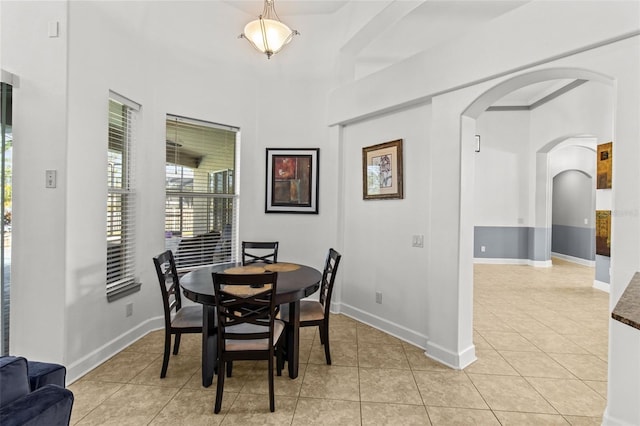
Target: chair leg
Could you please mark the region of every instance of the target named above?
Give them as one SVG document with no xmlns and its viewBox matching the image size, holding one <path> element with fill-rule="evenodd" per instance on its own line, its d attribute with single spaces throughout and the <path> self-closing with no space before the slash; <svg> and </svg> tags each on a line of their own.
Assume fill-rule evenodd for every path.
<svg viewBox="0 0 640 426">
<path fill-rule="evenodd" d="M 274 362 L 273 357 L 274 356 L 270 356 L 268 361 L 269 387 L 269 389 L 270 411 L 273 412 L 275 411 L 274 388 L 274 383 L 273 366 Z"/>
<path fill-rule="evenodd" d="M 283 355 L 282 346 L 280 343 L 276 348 L 276 367 L 277 375 L 280 376 L 282 375 L 282 371 L 284 364 L 284 359 Z"/>
<path fill-rule="evenodd" d="M 229 361 L 225 364 L 227 365 L 226 371 L 227 377 L 231 377 L 232 376 L 233 362 L 234 361 Z"/>
<path fill-rule="evenodd" d="M 168 365 L 171 347 L 171 334 L 169 330 L 166 330 L 165 335 L 165 340 L 163 360 L 160 377 L 163 378 L 166 376 Z"/>
<path fill-rule="evenodd" d="M 328 324 L 329 323 L 325 322 L 320 326 L 320 332 L 321 336 L 324 336 L 324 346 L 326 362 L 327 365 L 331 365 L 330 347 L 329 340 L 329 331 Z"/>
<path fill-rule="evenodd" d="M 224 370 L 225 372 L 225 361 L 220 359 L 218 366 L 217 382 L 216 393 L 216 398 L 215 402 L 214 413 L 217 414 L 220 412 L 221 408 L 223 394 L 223 390 L 225 377 Z"/>
<path fill-rule="evenodd" d="M 178 354 L 181 338 L 181 333 L 176 333 L 175 338 L 173 353 L 173 355 L 177 355 Z"/>
</svg>

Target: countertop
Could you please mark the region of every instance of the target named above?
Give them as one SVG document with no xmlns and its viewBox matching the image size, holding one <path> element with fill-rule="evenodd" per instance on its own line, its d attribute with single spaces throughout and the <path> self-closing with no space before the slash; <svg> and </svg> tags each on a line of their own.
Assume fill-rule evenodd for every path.
<svg viewBox="0 0 640 426">
<path fill-rule="evenodd" d="M 623 323 L 640 330 L 640 272 L 636 272 L 631 281 L 617 303 L 611 314 L 612 318 Z"/>
</svg>

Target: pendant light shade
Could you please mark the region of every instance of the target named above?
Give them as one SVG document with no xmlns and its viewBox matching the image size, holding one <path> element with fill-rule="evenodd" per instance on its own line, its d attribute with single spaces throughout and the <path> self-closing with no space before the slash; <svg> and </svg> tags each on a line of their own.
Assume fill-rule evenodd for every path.
<svg viewBox="0 0 640 426">
<path fill-rule="evenodd" d="M 273 54 L 277 53 L 287 44 L 291 41 L 294 35 L 299 35 L 299 32 L 291 29 L 286 25 L 280 21 L 275 11 L 273 0 L 265 0 L 263 14 L 256 20 L 250 22 L 245 26 L 244 31 L 239 37 L 247 39 L 256 50 L 266 54 L 269 59 Z"/>
</svg>

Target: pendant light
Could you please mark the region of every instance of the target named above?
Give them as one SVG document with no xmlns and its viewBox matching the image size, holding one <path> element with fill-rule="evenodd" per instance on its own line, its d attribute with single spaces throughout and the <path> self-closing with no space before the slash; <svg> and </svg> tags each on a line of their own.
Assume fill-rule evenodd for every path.
<svg viewBox="0 0 640 426">
<path fill-rule="evenodd" d="M 258 19 L 250 22 L 245 26 L 244 31 L 238 38 L 245 38 L 257 50 L 266 54 L 269 59 L 273 54 L 277 53 L 287 44 L 291 41 L 294 35 L 299 35 L 299 31 L 290 29 L 288 26 L 281 22 L 275 10 L 274 4 L 274 0 L 265 0 L 263 12 L 259 15 Z"/>
</svg>

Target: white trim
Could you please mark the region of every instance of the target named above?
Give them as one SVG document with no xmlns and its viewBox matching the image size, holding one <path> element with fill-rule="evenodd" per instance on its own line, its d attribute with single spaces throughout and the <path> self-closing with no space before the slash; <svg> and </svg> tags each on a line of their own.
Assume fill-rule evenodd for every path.
<svg viewBox="0 0 640 426">
<path fill-rule="evenodd" d="M 612 417 L 614 416 L 609 415 L 608 410 L 608 405 L 603 415 L 601 426 L 636 426 L 635 424 L 629 423 L 626 422 L 618 418 Z"/>
<path fill-rule="evenodd" d="M 537 267 L 552 267 L 552 260 L 536 261 L 528 259 L 522 259 L 500 258 L 474 258 L 473 260 L 474 264 L 498 264 L 521 265 L 527 265 Z"/>
<path fill-rule="evenodd" d="M 167 113 L 166 120 L 174 120 L 175 122 L 189 124 L 222 130 L 235 132 L 238 133 L 241 129 L 238 127 L 207 121 L 170 114 Z"/>
<path fill-rule="evenodd" d="M 591 261 L 591 260 L 579 258 L 567 255 L 554 252 L 551 252 L 551 256 L 554 257 L 574 263 L 590 267 L 595 267 L 595 260 Z"/>
<path fill-rule="evenodd" d="M 375 328 L 413 345 L 423 349 L 426 348 L 428 337 L 425 335 L 414 331 L 402 326 L 366 312 L 346 304 L 340 304 L 338 312 Z"/>
<path fill-rule="evenodd" d="M 603 291 L 607 293 L 610 293 L 610 284 L 608 283 L 597 280 L 594 279 L 593 286 L 593 288 Z"/>
<path fill-rule="evenodd" d="M 136 111 L 140 111 L 142 105 L 114 91 L 110 90 L 109 91 L 109 98 Z"/>
<path fill-rule="evenodd" d="M 432 342 L 428 342 L 425 354 L 428 357 L 451 368 L 458 370 L 464 369 L 477 360 L 475 353 L 475 347 L 473 344 L 466 349 L 458 353 L 452 352 Z"/>
<path fill-rule="evenodd" d="M 10 72 L 3 69 L 0 69 L 0 82 L 8 84 L 14 87 L 15 88 L 19 87 L 19 80 L 18 76 Z"/>
<path fill-rule="evenodd" d="M 148 320 L 118 336 L 107 343 L 67 366 L 67 373 L 66 380 L 68 385 L 76 381 L 89 372 L 107 360 L 149 333 L 156 330 L 164 329 L 164 316 L 159 316 Z"/>
<path fill-rule="evenodd" d="M 541 267 L 548 268 L 553 266 L 552 264 L 552 260 L 538 261 L 529 260 L 529 265 L 535 267 Z"/>
<path fill-rule="evenodd" d="M 526 265 L 530 262 L 528 259 L 518 259 L 496 258 L 474 258 L 473 260 L 474 264 L 505 264 Z"/>
</svg>

